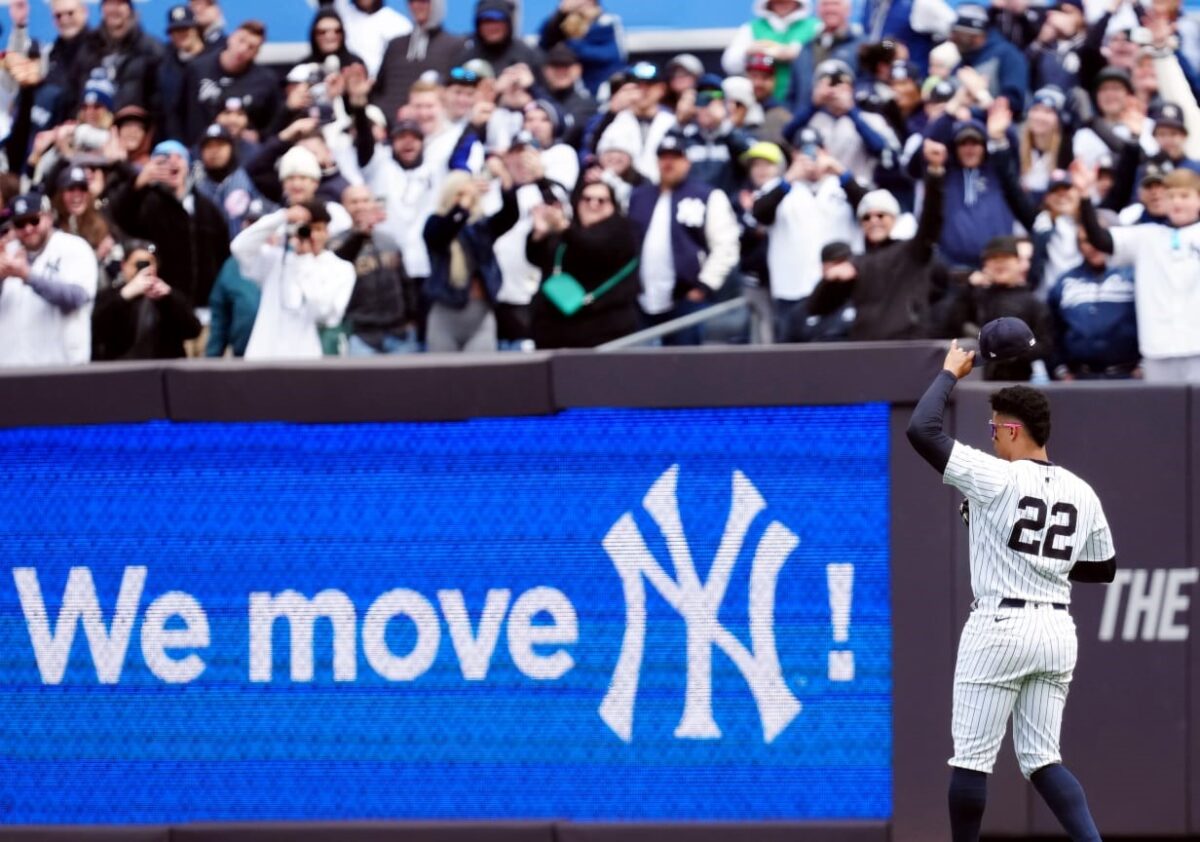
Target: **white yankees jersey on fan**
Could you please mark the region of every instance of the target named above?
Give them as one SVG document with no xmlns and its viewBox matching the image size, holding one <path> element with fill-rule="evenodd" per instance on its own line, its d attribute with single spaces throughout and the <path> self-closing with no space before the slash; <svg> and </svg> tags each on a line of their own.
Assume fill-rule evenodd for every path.
<svg viewBox="0 0 1200 842">
<path fill-rule="evenodd" d="M 959 489 L 969 500 L 970 562 L 974 598 L 1015 598 L 1035 602 L 1070 603 L 1071 585 L 1067 575 L 1077 562 L 1104 562 L 1116 556 L 1110 530 L 1097 496 L 1088 484 L 1061 466 L 1029 460 L 1009 462 L 956 442 L 943 476 L 943 482 Z"/>
</svg>

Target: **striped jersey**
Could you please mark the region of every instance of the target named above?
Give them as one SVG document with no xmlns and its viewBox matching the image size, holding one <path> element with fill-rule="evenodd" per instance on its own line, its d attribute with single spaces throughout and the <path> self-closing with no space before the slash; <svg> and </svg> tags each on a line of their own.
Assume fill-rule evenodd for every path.
<svg viewBox="0 0 1200 842">
<path fill-rule="evenodd" d="M 1111 533 L 1097 495 L 1088 484 L 1061 466 L 1030 460 L 1006 461 L 955 441 L 942 481 L 962 492 L 969 502 L 970 564 L 974 598 L 1017 598 L 1039 602 L 1070 603 L 1070 584 L 1068 573 L 1077 562 L 1104 562 L 1116 556 Z"/>
</svg>

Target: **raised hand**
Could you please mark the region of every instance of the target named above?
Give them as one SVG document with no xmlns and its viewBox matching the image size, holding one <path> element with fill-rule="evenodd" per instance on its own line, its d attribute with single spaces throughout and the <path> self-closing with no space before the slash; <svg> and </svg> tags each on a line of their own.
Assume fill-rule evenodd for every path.
<svg viewBox="0 0 1200 842">
<path fill-rule="evenodd" d="M 948 151 L 945 145 L 931 139 L 926 139 L 923 144 L 923 153 L 925 161 L 929 169 L 935 171 L 940 171 L 944 169 L 948 156 Z"/>
<path fill-rule="evenodd" d="M 1013 116 L 1011 108 L 1006 98 L 998 97 L 988 110 L 987 119 L 987 132 L 990 139 L 997 140 L 1003 139 L 1013 122 Z"/>
<path fill-rule="evenodd" d="M 1081 198 L 1089 198 L 1094 190 L 1096 182 L 1096 169 L 1081 159 L 1075 158 L 1069 167 L 1072 183 L 1078 192 Z"/>
<path fill-rule="evenodd" d="M 957 379 L 961 379 L 969 374 L 973 368 L 975 351 L 966 351 L 959 347 L 957 340 L 953 340 L 944 362 L 943 369 L 952 373 Z"/>
</svg>

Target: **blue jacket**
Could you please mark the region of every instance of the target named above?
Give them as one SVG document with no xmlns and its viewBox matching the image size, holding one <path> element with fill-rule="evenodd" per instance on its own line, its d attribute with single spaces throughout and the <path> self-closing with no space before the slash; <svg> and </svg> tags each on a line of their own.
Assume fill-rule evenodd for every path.
<svg viewBox="0 0 1200 842">
<path fill-rule="evenodd" d="M 1134 275 L 1131 267 L 1097 269 L 1084 262 L 1062 275 L 1050 289 L 1047 300 L 1054 319 L 1056 335 L 1057 363 L 1073 367 L 1081 365 L 1097 368 L 1137 364 L 1139 358 L 1137 325 L 1134 298 Z"/>
<path fill-rule="evenodd" d="M 929 53 L 935 44 L 929 35 L 918 33 L 909 25 L 915 0 L 867 0 L 862 7 L 861 25 L 864 31 L 864 40 L 870 43 L 878 42 L 886 38 L 902 41 L 908 48 L 910 60 L 917 65 L 924 75 L 927 69 Z"/>
<path fill-rule="evenodd" d="M 1025 103 L 1029 85 L 1029 64 L 1022 52 L 996 32 L 989 29 L 986 42 L 977 50 L 962 57 L 964 65 L 971 67 L 988 79 L 990 84 L 994 82 L 994 95 L 1006 97 L 1016 117 L 1020 117 L 1025 112 Z"/>
<path fill-rule="evenodd" d="M 562 14 L 556 12 L 543 23 L 539 43 L 541 49 L 546 52 L 557 43 L 564 40 L 578 58 L 582 66 L 582 81 L 593 97 L 612 74 L 625 68 L 628 62 L 620 19 L 612 13 L 604 12 L 593 22 L 583 37 L 576 39 L 563 39 L 560 27 L 563 19 Z"/>
<path fill-rule="evenodd" d="M 981 250 L 992 237 L 1012 235 L 1015 220 L 1031 230 L 1036 213 L 1022 193 L 1013 158 L 1013 146 L 987 153 L 980 168 L 968 170 L 960 166 L 953 151 L 953 122 L 944 115 L 930 125 L 927 136 L 945 144 L 951 149 L 945 179 L 945 215 L 939 246 L 942 257 L 949 266 L 979 268 Z M 981 132 L 987 134 L 982 124 L 972 120 Z"/>
<path fill-rule="evenodd" d="M 750 147 L 753 140 L 743 131 L 734 126 L 707 136 L 696 123 L 689 123 L 683 130 L 686 153 L 691 165 L 690 174 L 691 178 L 722 190 L 732 197 L 740 185 L 743 174 L 740 158 Z"/>
<path fill-rule="evenodd" d="M 494 304 L 502 283 L 502 275 L 493 250 L 497 239 L 516 224 L 519 214 L 515 193 L 508 189 L 503 194 L 504 203 L 501 209 L 492 217 L 468 223 L 468 211 L 457 205 L 446 215 L 433 214 L 428 218 L 424 230 L 424 238 L 428 248 L 431 270 L 423 285 L 423 293 L 429 302 L 440 303 L 453 309 L 463 309 L 469 301 L 470 283 L 457 287 L 450 284 L 450 246 L 457 238 L 482 282 L 489 302 Z"/>
<path fill-rule="evenodd" d="M 691 289 L 698 289 L 707 293 L 708 289 L 699 278 L 707 246 L 705 230 L 708 200 L 715 188 L 690 178 L 671 193 L 671 246 L 676 277 L 674 297 L 677 301 L 685 296 Z M 639 244 L 644 243 L 661 191 L 659 185 L 646 184 L 635 189 L 631 195 L 628 216 L 637 229 Z M 698 225 L 684 225 L 679 220 L 679 206 L 683 200 L 698 200 L 704 205 L 705 213 Z"/>
</svg>

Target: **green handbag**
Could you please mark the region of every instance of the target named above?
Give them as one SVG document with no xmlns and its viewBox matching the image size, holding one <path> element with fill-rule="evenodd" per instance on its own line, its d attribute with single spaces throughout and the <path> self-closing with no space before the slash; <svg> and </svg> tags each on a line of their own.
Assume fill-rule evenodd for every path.
<svg viewBox="0 0 1200 842">
<path fill-rule="evenodd" d="M 562 271 L 562 264 L 565 251 L 565 244 L 560 244 L 555 255 L 554 271 L 542 284 L 541 291 L 550 302 L 565 316 L 572 316 L 608 292 L 632 274 L 639 262 L 638 258 L 634 258 L 613 276 L 591 292 L 587 291 L 575 277 Z"/>
</svg>

